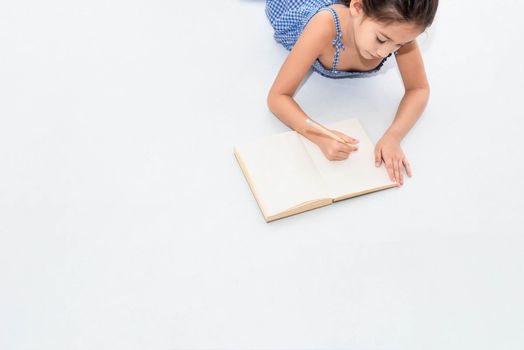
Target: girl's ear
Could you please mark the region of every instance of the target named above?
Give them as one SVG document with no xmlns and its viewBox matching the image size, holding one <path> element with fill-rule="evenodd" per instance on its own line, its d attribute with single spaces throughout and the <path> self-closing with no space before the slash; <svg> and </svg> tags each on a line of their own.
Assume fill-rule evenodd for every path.
<svg viewBox="0 0 524 350">
<path fill-rule="evenodd" d="M 362 4 L 361 0 L 352 0 L 349 5 L 350 12 L 353 16 L 358 17 L 363 15 Z"/>
</svg>

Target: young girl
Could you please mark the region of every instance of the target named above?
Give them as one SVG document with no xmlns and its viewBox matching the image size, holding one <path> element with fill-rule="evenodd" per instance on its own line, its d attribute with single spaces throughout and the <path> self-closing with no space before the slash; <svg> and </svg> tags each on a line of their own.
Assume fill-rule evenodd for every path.
<svg viewBox="0 0 524 350">
<path fill-rule="evenodd" d="M 331 78 L 346 78 L 371 75 L 379 70 L 394 51 L 405 89 L 405 93 L 393 122 L 376 145 L 375 152 L 375 163 L 377 167 L 384 162 L 390 177 L 399 186 L 403 184 L 403 174 L 404 166 L 408 176 L 412 176 L 410 165 L 400 146 L 401 141 L 414 124 L 425 108 L 429 97 L 429 88 L 420 51 L 415 40 L 433 21 L 439 0 L 353 0 L 340 2 L 335 0 L 266 0 L 266 14 L 275 31 L 274 36 L 277 41 L 290 51 L 275 80 L 268 95 L 268 107 L 285 124 L 316 144 L 328 160 L 344 160 L 357 148 L 358 140 L 337 131 L 331 130 L 351 145 L 339 142 L 321 134 L 305 122 L 308 117 L 293 98 L 297 88 L 311 67 L 323 76 Z"/>
</svg>

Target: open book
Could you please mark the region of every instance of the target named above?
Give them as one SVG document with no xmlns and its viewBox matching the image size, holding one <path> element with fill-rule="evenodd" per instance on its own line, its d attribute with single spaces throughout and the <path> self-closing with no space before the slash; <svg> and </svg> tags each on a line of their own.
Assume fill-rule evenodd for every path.
<svg viewBox="0 0 524 350">
<path fill-rule="evenodd" d="M 376 168 L 374 158 L 374 146 L 356 118 L 350 119 L 325 126 L 330 129 L 339 131 L 359 140 L 359 150 L 351 153 L 347 159 L 342 161 L 331 161 L 326 158 L 318 146 L 295 131 L 286 132 L 273 135 L 242 146 L 234 147 L 234 153 L 266 221 L 268 222 L 309 210 L 321 207 L 356 196 L 393 187 L 397 184 L 390 180 L 384 164 Z"/>
</svg>

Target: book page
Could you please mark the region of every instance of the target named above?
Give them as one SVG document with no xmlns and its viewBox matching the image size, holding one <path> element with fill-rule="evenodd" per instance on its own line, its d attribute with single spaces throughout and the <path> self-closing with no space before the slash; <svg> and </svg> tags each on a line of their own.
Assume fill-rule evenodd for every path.
<svg viewBox="0 0 524 350">
<path fill-rule="evenodd" d="M 309 201 L 330 198 L 327 189 L 299 138 L 299 134 L 293 131 L 273 135 L 243 146 L 235 147 L 235 153 L 244 163 L 248 173 L 246 176 L 252 184 L 252 189 L 259 205 L 266 217 L 272 216 Z"/>
<path fill-rule="evenodd" d="M 374 161 L 374 146 L 366 133 L 356 118 L 354 118 L 324 126 L 329 129 L 339 131 L 360 141 L 358 145 L 359 150 L 355 152 L 351 152 L 348 158 L 342 161 L 331 161 L 326 158 L 318 146 L 304 137 L 300 136 L 305 147 L 313 160 L 318 171 L 328 187 L 332 199 L 337 200 L 394 186 L 395 182 L 390 180 L 384 164 L 377 168 Z"/>
</svg>

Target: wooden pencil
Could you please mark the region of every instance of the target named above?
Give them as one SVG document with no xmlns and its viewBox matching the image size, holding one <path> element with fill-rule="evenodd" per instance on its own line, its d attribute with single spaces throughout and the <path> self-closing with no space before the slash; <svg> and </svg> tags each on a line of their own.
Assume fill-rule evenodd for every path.
<svg viewBox="0 0 524 350">
<path fill-rule="evenodd" d="M 340 142 L 347 144 L 350 144 L 331 131 L 314 121 L 307 117 L 306 122 L 307 124 L 312 126 L 314 127 L 322 133 Z"/>
</svg>

